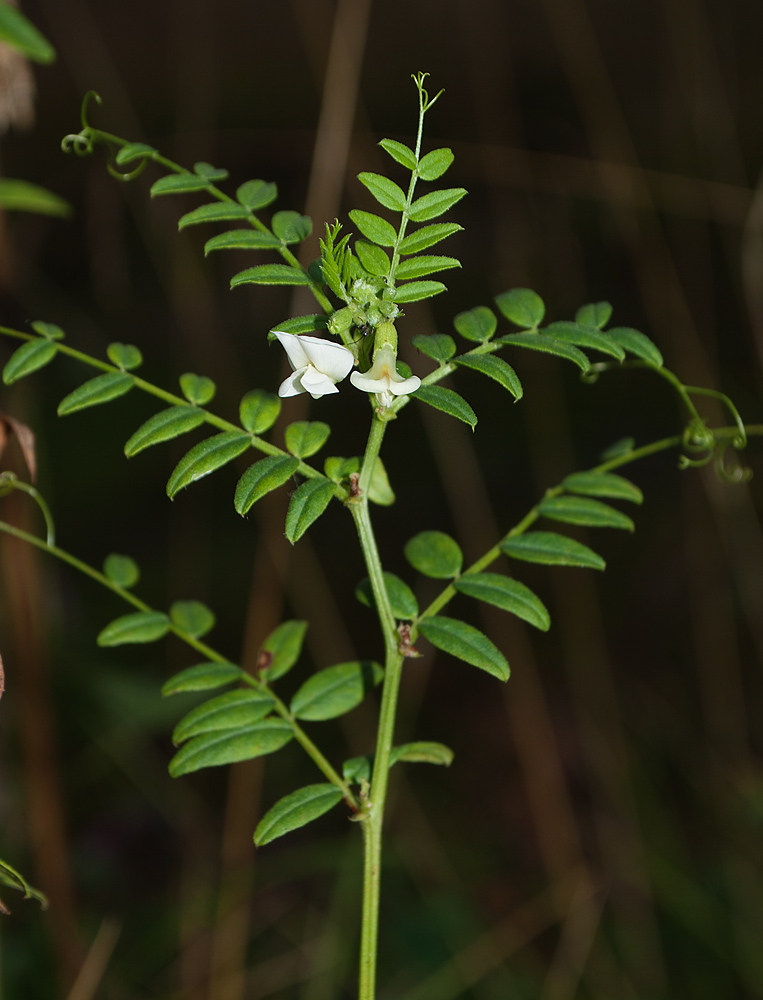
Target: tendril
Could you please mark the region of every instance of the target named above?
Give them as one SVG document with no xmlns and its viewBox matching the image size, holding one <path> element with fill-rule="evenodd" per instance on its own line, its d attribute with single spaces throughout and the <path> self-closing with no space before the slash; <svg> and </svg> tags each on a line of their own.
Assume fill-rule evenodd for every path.
<svg viewBox="0 0 763 1000">
<path fill-rule="evenodd" d="M 16 490 L 26 493 L 37 503 L 43 515 L 46 526 L 46 544 L 52 547 L 55 543 L 55 526 L 50 509 L 42 496 L 36 488 L 22 481 L 13 472 L 1 472 L 0 477 L 0 497 L 5 496 Z"/>
<path fill-rule="evenodd" d="M 122 172 L 111 163 L 107 163 L 106 166 L 108 173 L 117 180 L 121 182 L 128 182 L 138 177 L 144 170 L 149 157 L 144 157 L 134 169 L 128 172 Z"/>
<path fill-rule="evenodd" d="M 88 90 L 84 96 L 81 107 L 81 122 L 83 131 L 89 129 L 90 125 L 87 117 L 88 105 L 91 99 L 95 101 L 96 104 L 101 105 L 103 100 L 95 90 Z"/>
<path fill-rule="evenodd" d="M 753 475 L 753 470 L 737 461 L 727 465 L 725 460 L 726 452 L 730 443 L 737 447 L 736 443 L 738 439 L 736 436 L 732 442 L 726 442 L 719 446 L 716 452 L 714 467 L 717 475 L 724 482 L 731 484 L 738 484 L 750 481 Z"/>
<path fill-rule="evenodd" d="M 61 142 L 61 148 L 63 152 L 68 153 L 73 152 L 77 155 L 82 156 L 86 156 L 92 153 L 94 148 L 94 141 L 89 129 L 77 134 L 69 134 L 64 137 Z"/>
</svg>

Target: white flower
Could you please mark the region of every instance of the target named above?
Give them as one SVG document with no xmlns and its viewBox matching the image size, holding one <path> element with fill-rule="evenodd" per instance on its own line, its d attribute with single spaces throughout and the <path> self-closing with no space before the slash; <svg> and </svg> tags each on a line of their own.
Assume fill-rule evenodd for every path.
<svg viewBox="0 0 763 1000">
<path fill-rule="evenodd" d="M 307 392 L 315 399 L 325 394 L 338 392 L 335 383 L 344 379 L 354 364 L 353 353 L 345 347 L 324 339 L 277 331 L 273 331 L 285 350 L 293 372 L 279 387 L 278 396 L 285 397 Z"/>
<path fill-rule="evenodd" d="M 398 374 L 396 367 L 396 355 L 392 347 L 385 346 L 377 349 L 371 369 L 364 374 L 357 372 L 353 372 L 350 378 L 351 383 L 357 388 L 363 391 L 376 393 L 379 404 L 384 407 L 390 406 L 393 401 L 393 396 L 405 395 L 415 391 L 421 386 L 421 380 L 416 375 L 405 379 Z"/>
</svg>

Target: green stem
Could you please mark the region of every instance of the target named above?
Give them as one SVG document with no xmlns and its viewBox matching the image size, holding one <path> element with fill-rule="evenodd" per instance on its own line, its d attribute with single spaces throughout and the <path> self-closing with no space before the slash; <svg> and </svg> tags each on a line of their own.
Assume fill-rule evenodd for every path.
<svg viewBox="0 0 763 1000">
<path fill-rule="evenodd" d="M 378 457 L 387 423 L 374 416 L 359 479 L 359 496 L 349 505 L 356 525 L 385 643 L 385 671 L 372 778 L 361 819 L 364 838 L 364 876 L 359 978 L 359 1000 L 374 1000 L 375 988 L 381 872 L 382 832 L 398 695 L 402 670 L 403 657 L 399 650 L 399 637 L 383 578 L 383 571 L 370 518 L 368 504 L 368 488 L 375 463 Z"/>
<path fill-rule="evenodd" d="M 150 612 L 155 609 L 111 580 L 107 576 L 68 552 L 0 519 L 0 530 L 7 533 L 52 555 L 93 579 L 142 612 Z M 286 705 L 265 685 L 249 674 L 244 679 L 249 685 L 265 691 L 275 700 L 275 710 L 292 728 L 295 738 L 325 776 L 340 789 L 347 803 L 356 813 L 360 808 L 360 804 L 348 784 L 340 776 L 296 721 Z M 216 662 L 230 662 L 221 653 L 170 622 L 169 630 L 184 642 L 209 660 Z"/>
</svg>

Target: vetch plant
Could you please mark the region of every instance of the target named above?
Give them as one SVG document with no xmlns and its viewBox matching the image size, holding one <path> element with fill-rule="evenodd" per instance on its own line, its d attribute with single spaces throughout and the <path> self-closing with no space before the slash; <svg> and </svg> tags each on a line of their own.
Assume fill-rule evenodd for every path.
<svg viewBox="0 0 763 1000">
<path fill-rule="evenodd" d="M 178 749 L 169 766 L 173 776 L 275 753 L 291 743 L 299 744 L 323 779 L 289 791 L 260 818 L 253 837 L 260 848 L 342 805 L 363 836 L 364 856 L 358 997 L 375 998 L 384 819 L 390 769 L 407 761 L 449 766 L 454 756 L 448 747 L 426 739 L 395 746 L 395 723 L 401 676 L 407 660 L 426 653 L 416 645 L 421 636 L 438 649 L 505 682 L 511 676 L 507 654 L 474 625 L 444 612 L 457 595 L 488 603 L 545 632 L 551 619 L 542 600 L 519 578 L 524 562 L 603 571 L 605 562 L 595 550 L 562 532 L 565 524 L 633 531 L 634 519 L 617 504 L 639 506 L 643 493 L 619 470 L 650 455 L 676 448 L 681 469 L 713 463 L 724 481 L 740 481 L 747 471 L 725 459 L 729 448 L 742 449 L 763 428 L 746 426 L 729 398 L 713 390 L 684 385 L 649 338 L 631 327 L 609 326 L 612 310 L 606 301 L 583 306 L 573 319 L 544 324 L 545 304 L 533 290 L 515 287 L 495 297 L 497 311 L 481 305 L 455 316 L 454 333 L 419 334 L 408 329 L 405 306 L 447 291 L 432 275 L 461 266 L 457 259 L 428 252 L 461 228 L 456 222 L 437 222 L 467 194 L 462 187 L 419 189 L 441 178 L 454 162 L 450 149 L 423 150 L 424 120 L 433 103 L 420 73 L 414 79 L 420 105 L 415 149 L 389 138 L 380 141 L 402 183 L 374 172 L 358 175 L 370 195 L 395 221 L 365 209 L 348 213 L 357 240 L 336 221 L 325 226 L 320 258 L 304 268 L 292 249 L 312 232 L 311 220 L 295 211 L 275 211 L 266 222 L 262 215 L 278 197 L 275 184 L 258 179 L 246 182 L 231 196 L 221 188 L 227 171 L 202 162 L 188 170 L 145 143 L 132 143 L 90 125 L 84 103 L 81 131 L 64 139 L 64 148 L 84 157 L 103 144 L 113 156 L 108 168 L 123 178 L 135 177 L 152 164 L 167 171 L 151 187 L 151 195 L 201 194 L 206 201 L 180 217 L 179 228 L 221 222 L 236 226 L 207 240 L 204 252 L 232 249 L 270 253 L 281 260 L 255 264 L 232 277 L 231 288 L 247 284 L 303 286 L 311 291 L 320 312 L 285 319 L 269 333 L 285 350 L 293 373 L 278 387 L 256 388 L 242 397 L 237 423 L 208 408 L 216 388 L 208 377 L 182 374 L 179 393 L 166 390 L 136 374 L 144 361 L 136 346 L 111 343 L 106 362 L 71 347 L 56 324 L 35 321 L 30 332 L 0 328 L 1 333 L 23 342 L 7 362 L 2 376 L 8 386 L 64 354 L 99 372 L 60 401 L 61 416 L 108 402 L 136 389 L 158 399 L 164 407 L 134 431 L 123 448 L 128 456 L 200 429 L 208 433 L 179 460 L 165 487 L 169 497 L 254 450 L 258 455 L 234 487 L 234 508 L 243 517 L 264 495 L 292 483 L 284 534 L 294 545 L 334 501 L 344 506 L 353 523 L 368 576 L 358 584 L 357 597 L 376 611 L 380 634 L 368 637 L 367 659 L 326 665 L 302 682 L 288 703 L 279 693 L 279 680 L 298 666 L 308 622 L 288 619 L 263 640 L 255 673 L 243 670 L 205 641 L 215 616 L 199 601 L 177 601 L 165 613 L 133 594 L 140 573 L 129 556 L 110 555 L 101 571 L 55 545 L 52 514 L 33 486 L 4 473 L 2 490 L 23 490 L 40 504 L 48 530 L 43 539 L 1 521 L 1 528 L 88 574 L 132 608 L 102 629 L 97 640 L 102 647 L 152 642 L 171 634 L 193 649 L 200 660 L 163 684 L 164 696 L 210 691 L 210 697 L 181 717 L 171 737 Z M 403 552 L 413 571 L 443 584 L 426 608 L 420 608 L 410 584 L 384 568 L 369 504 L 395 501 L 381 457 L 388 425 L 414 400 L 475 428 L 478 418 L 469 402 L 442 381 L 467 367 L 505 388 L 511 403 L 521 400 L 524 388 L 516 371 L 498 352 L 540 351 L 572 363 L 589 383 L 617 369 L 638 368 L 666 381 L 676 392 L 687 417 L 683 429 L 639 448 L 620 442 L 593 468 L 568 474 L 469 566 L 457 541 L 434 525 L 406 541 Z M 366 755 L 339 762 L 330 760 L 302 724 L 334 719 L 355 708 L 377 686 L 381 695 L 375 738 Z M 364 455 L 312 461 L 331 437 L 332 396 L 343 391 L 354 397 L 358 421 L 369 421 Z M 268 436 L 280 413 L 281 397 L 309 393 L 322 419 L 289 423 L 280 444 Z M 710 427 L 695 403 L 702 396 L 713 396 L 729 414 L 729 426 Z M 422 360 L 417 375 L 398 359 L 398 336 L 407 336 Z M 512 575 L 490 569 L 502 554 L 510 559 Z"/>
</svg>

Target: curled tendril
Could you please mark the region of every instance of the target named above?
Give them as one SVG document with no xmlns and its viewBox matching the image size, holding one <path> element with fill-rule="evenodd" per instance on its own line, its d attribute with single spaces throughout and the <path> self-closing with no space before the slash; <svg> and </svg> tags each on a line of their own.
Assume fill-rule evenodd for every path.
<svg viewBox="0 0 763 1000">
<path fill-rule="evenodd" d="M 46 544 L 52 547 L 55 543 L 55 527 L 50 509 L 41 494 L 32 486 L 20 480 L 14 473 L 8 471 L 0 473 L 0 497 L 5 496 L 16 490 L 26 493 L 37 503 L 44 517 L 46 526 Z"/>
<path fill-rule="evenodd" d="M 139 162 L 138 166 L 128 172 L 122 172 L 110 162 L 106 164 L 107 170 L 112 177 L 121 182 L 128 182 L 138 177 L 144 171 L 148 158 L 147 156 Z"/>
<path fill-rule="evenodd" d="M 584 384 L 591 385 L 596 383 L 599 379 L 601 372 L 597 370 L 596 366 L 592 366 L 587 370 L 580 373 L 580 379 Z"/>
<path fill-rule="evenodd" d="M 692 458 L 687 455 L 679 455 L 678 466 L 681 471 L 691 467 L 702 467 L 712 461 L 715 450 L 715 438 L 712 432 L 700 418 L 693 418 L 686 427 L 682 436 L 683 447 L 689 452 L 700 457 Z"/>
<path fill-rule="evenodd" d="M 678 468 L 683 471 L 688 468 L 697 468 L 707 466 L 713 458 L 713 451 L 711 450 L 705 455 L 697 459 L 692 459 L 685 455 L 680 455 L 678 459 Z"/>
<path fill-rule="evenodd" d="M 719 446 L 715 455 L 715 461 L 714 466 L 716 473 L 721 480 L 730 484 L 738 484 L 750 481 L 754 471 L 749 467 L 745 466 L 738 462 L 733 462 L 727 465 L 725 461 L 726 452 L 730 443 L 737 447 L 737 437 L 731 442 L 727 442 Z"/>
<path fill-rule="evenodd" d="M 61 142 L 61 148 L 63 152 L 68 153 L 73 152 L 77 155 L 82 156 L 86 156 L 92 153 L 94 148 L 94 141 L 89 129 L 87 129 L 78 134 L 70 134 L 65 136 Z"/>
<path fill-rule="evenodd" d="M 81 107 L 81 119 L 82 129 L 86 130 L 90 128 L 90 126 L 87 115 L 88 110 L 88 106 L 91 100 L 94 100 L 96 104 L 101 105 L 103 100 L 95 90 L 88 90 L 84 96 Z"/>
<path fill-rule="evenodd" d="M 733 441 L 734 448 L 743 449 L 747 446 L 747 434 L 745 426 L 740 414 L 733 402 L 727 395 L 717 390 L 705 388 L 685 386 L 686 393 L 697 395 L 702 395 L 717 399 L 726 407 L 731 414 L 737 429 L 737 433 Z"/>
</svg>

